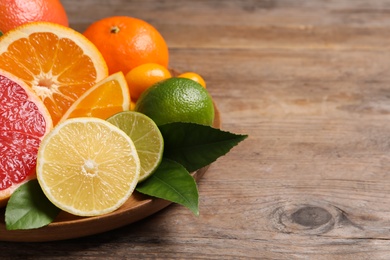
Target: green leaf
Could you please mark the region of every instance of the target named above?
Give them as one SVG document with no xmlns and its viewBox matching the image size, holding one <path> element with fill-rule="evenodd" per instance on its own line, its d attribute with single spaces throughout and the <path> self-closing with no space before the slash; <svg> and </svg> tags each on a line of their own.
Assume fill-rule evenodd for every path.
<svg viewBox="0 0 390 260">
<path fill-rule="evenodd" d="M 159 127 L 164 139 L 164 157 L 175 161 L 181 164 L 190 172 L 192 172 L 210 164 L 220 157 L 227 153 L 235 146 L 249 136 L 245 135 L 240 135 L 224 131 L 209 126 L 190 123 L 176 122 L 159 126 Z"/>
<path fill-rule="evenodd" d="M 164 158 L 156 171 L 147 179 L 141 183 L 138 184 L 136 190 L 141 193 L 151 196 L 163 199 L 180 204 L 190 209 L 195 215 L 199 215 L 198 202 L 199 198 L 197 185 L 194 179 L 184 167 L 176 162 Z"/>
<path fill-rule="evenodd" d="M 7 230 L 26 229 L 30 229 L 42 227 L 52 222 L 58 214 L 61 211 L 49 201 L 44 194 L 37 180 L 32 180 L 18 187 L 10 198 L 7 205 L 5 215 L 5 221 Z"/>
<path fill-rule="evenodd" d="M 0 36 L 4 35 L 3 34 L 0 30 Z"/>
</svg>

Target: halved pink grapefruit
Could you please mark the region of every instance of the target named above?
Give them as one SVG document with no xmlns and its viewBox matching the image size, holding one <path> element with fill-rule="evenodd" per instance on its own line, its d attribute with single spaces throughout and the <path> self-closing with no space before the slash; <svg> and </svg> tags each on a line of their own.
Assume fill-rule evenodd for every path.
<svg viewBox="0 0 390 260">
<path fill-rule="evenodd" d="M 52 129 L 53 125 L 52 120 L 48 111 L 39 97 L 22 80 L 7 72 L 0 70 L 0 206 L 5 206 L 8 199 L 16 188 L 31 179 L 35 178 L 36 159 L 39 145 L 43 137 Z"/>
</svg>

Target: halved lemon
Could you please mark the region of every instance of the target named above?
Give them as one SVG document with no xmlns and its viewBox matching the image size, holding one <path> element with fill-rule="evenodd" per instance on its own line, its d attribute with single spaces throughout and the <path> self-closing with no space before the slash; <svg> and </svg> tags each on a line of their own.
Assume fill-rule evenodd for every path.
<svg viewBox="0 0 390 260">
<path fill-rule="evenodd" d="M 67 120 L 59 124 L 42 140 L 37 157 L 37 178 L 43 191 L 49 200 L 60 209 L 78 216 L 94 216 L 108 213 L 115 210 L 125 203 L 134 191 L 140 175 L 140 161 L 133 142 L 128 135 L 118 128 L 104 120 L 91 117 L 82 117 Z"/>
</svg>

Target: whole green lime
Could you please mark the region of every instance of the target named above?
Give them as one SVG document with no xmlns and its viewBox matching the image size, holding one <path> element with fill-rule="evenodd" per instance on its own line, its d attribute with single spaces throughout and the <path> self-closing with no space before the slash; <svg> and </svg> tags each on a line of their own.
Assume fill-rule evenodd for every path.
<svg viewBox="0 0 390 260">
<path fill-rule="evenodd" d="M 198 83 L 190 79 L 184 78 L 169 78 L 155 84 L 142 93 L 135 106 L 135 110 L 144 114 L 153 119 L 157 125 L 161 125 L 174 122 L 188 122 L 206 125 L 212 125 L 214 118 L 214 108 L 212 99 L 207 90 Z"/>
</svg>

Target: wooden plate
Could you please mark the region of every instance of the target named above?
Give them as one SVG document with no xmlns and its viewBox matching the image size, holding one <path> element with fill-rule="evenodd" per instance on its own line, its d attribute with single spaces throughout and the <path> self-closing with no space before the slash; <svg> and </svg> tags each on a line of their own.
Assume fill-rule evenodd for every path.
<svg viewBox="0 0 390 260">
<path fill-rule="evenodd" d="M 80 217 L 69 214 L 65 212 L 61 212 L 55 220 L 47 226 L 38 229 L 20 230 L 14 230 L 10 231 L 5 229 L 4 213 L 5 209 L 0 210 L 0 241 L 35 242 L 52 241 L 69 239 L 92 235 L 108 231 L 136 222 L 153 214 L 168 206 L 171 202 L 164 200 L 150 197 L 139 193 L 135 191 L 126 203 L 120 208 L 112 213 L 101 216 L 91 217 Z M 207 170 L 209 165 L 192 174 L 197 182 L 204 174 Z M 218 110 L 215 105 L 215 114 L 214 127 L 219 128 L 221 124 L 220 119 L 220 115 Z"/>
</svg>

